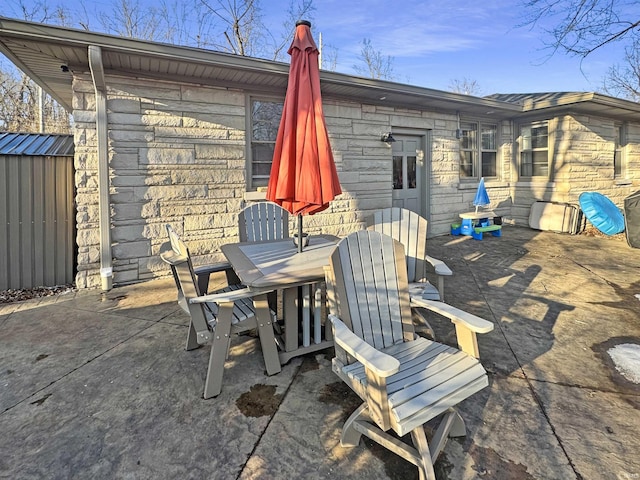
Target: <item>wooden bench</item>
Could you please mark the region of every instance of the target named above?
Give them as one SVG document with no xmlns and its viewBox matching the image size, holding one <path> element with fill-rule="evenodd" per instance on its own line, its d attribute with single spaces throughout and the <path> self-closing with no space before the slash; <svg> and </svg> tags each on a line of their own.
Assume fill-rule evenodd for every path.
<svg viewBox="0 0 640 480">
<path fill-rule="evenodd" d="M 501 230 L 502 226 L 500 225 L 493 224 L 487 226 L 479 227 L 475 227 L 472 235 L 474 239 L 479 240 L 483 240 L 483 233 L 490 232 L 493 236 L 497 237 L 501 237 Z"/>
</svg>

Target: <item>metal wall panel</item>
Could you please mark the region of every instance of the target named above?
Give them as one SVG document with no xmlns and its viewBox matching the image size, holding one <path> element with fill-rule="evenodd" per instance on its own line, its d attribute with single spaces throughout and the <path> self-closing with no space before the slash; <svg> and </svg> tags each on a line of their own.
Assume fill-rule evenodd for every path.
<svg viewBox="0 0 640 480">
<path fill-rule="evenodd" d="M 75 221 L 73 157 L 27 156 L 0 155 L 0 289 L 63 285 L 73 283 L 75 271 Z"/>
</svg>

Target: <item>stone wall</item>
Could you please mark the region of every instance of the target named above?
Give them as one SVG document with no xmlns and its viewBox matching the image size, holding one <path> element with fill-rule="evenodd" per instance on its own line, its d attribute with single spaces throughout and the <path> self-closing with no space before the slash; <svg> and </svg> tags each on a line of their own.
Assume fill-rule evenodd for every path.
<svg viewBox="0 0 640 480">
<path fill-rule="evenodd" d="M 107 76 L 108 144 L 110 173 L 110 204 L 114 284 L 123 284 L 169 274 L 158 255 L 166 245 L 165 224 L 170 223 L 189 246 L 196 263 L 223 261 L 219 245 L 237 241 L 237 214 L 246 204 L 246 117 L 247 91 Z M 325 212 L 304 218 L 305 231 L 342 236 L 364 227 L 372 212 L 392 205 L 391 175 L 392 161 L 390 146 L 379 140 L 381 133 L 389 131 L 422 136 L 431 140 L 431 151 L 425 152 L 429 196 L 428 213 L 431 235 L 446 234 L 460 212 L 471 209 L 477 184 L 460 182 L 456 112 L 431 112 L 360 104 L 326 98 L 322 102 L 343 193 Z M 536 200 L 575 201 L 581 191 L 597 189 L 619 201 L 633 190 L 632 185 L 616 185 L 613 179 L 613 123 L 607 120 L 567 116 L 555 121 L 560 125 L 555 140 L 556 164 L 554 181 L 540 184 L 516 184 L 514 131 L 510 121 L 500 122 L 501 137 L 499 155 L 500 179 L 487 184 L 494 211 L 526 226 L 531 203 Z M 93 84 L 89 75 L 74 77 L 75 160 L 77 193 L 78 288 L 100 286 L 96 119 Z M 640 125 L 629 127 L 627 154 L 630 176 L 636 182 L 640 164 Z"/>
<path fill-rule="evenodd" d="M 627 162 L 626 177 L 622 179 L 614 179 L 614 171 L 613 167 L 615 131 L 613 119 L 591 116 L 568 114 L 562 116 L 549 118 L 550 145 L 553 160 L 550 166 L 549 180 L 516 181 L 514 191 L 514 203 L 512 214 L 517 224 L 528 225 L 528 217 L 531 205 L 536 201 L 541 200 L 579 205 L 579 194 L 588 191 L 596 191 L 605 195 L 622 208 L 624 198 L 637 189 L 639 184 L 640 152 L 638 148 L 640 125 L 628 124 L 628 144 L 624 153 Z"/>
<path fill-rule="evenodd" d="M 157 255 L 166 241 L 165 223 L 170 223 L 184 238 L 196 258 L 202 257 L 202 261 L 223 260 L 216 246 L 237 239 L 236 215 L 242 204 L 245 187 L 245 97 L 243 92 L 160 82 L 138 81 L 129 78 L 107 77 L 108 102 L 112 251 L 115 283 L 127 283 L 146 279 L 168 271 Z M 90 287 L 99 285 L 97 168 L 94 91 L 89 77 L 77 77 L 74 82 L 74 108 L 76 151 L 76 174 L 78 209 L 78 242 L 79 250 L 77 283 L 79 287 Z"/>
<path fill-rule="evenodd" d="M 166 274 L 168 270 L 158 256 L 166 241 L 165 223 L 171 224 L 187 243 L 197 263 L 224 260 L 218 246 L 237 240 L 237 213 L 245 205 L 246 165 L 246 144 L 245 119 L 246 95 L 243 91 L 110 76 L 107 80 L 109 137 L 111 225 L 114 284 L 128 283 Z M 372 212 L 391 205 L 391 153 L 388 145 L 380 141 L 380 133 L 398 128 L 417 134 L 432 133 L 433 145 L 431 156 L 430 214 L 433 233 L 446 233 L 464 200 L 471 202 L 473 195 L 458 190 L 458 164 L 455 115 L 366 105 L 325 99 L 324 109 L 343 193 L 325 212 L 304 219 L 305 229 L 312 233 L 327 233 L 342 236 L 364 227 Z M 77 283 L 80 288 L 100 285 L 96 138 L 94 89 L 89 76 L 76 76 L 74 83 L 74 116 L 75 122 L 78 244 L 79 250 Z"/>
</svg>

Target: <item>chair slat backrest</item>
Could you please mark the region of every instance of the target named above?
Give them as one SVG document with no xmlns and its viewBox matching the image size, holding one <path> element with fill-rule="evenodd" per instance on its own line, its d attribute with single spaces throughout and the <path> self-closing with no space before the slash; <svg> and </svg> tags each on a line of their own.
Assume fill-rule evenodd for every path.
<svg viewBox="0 0 640 480">
<path fill-rule="evenodd" d="M 172 227 L 168 224 L 166 224 L 166 228 L 169 238 L 171 247 L 174 252 L 178 255 L 188 256 L 188 250 L 185 243 L 181 239 Z"/>
<path fill-rule="evenodd" d="M 178 288 L 178 302 L 184 311 L 190 315 L 192 325 L 196 333 L 196 338 L 201 339 L 209 338 L 210 327 L 207 320 L 206 304 L 189 304 L 188 299 L 200 296 L 196 277 L 188 250 L 186 250 L 186 255 L 171 250 L 161 254 L 161 259 L 170 265 Z"/>
<path fill-rule="evenodd" d="M 406 258 L 406 266 L 408 273 L 408 282 L 414 282 L 424 281 L 426 275 L 426 262 L 425 262 L 427 243 L 427 231 L 428 223 L 426 219 L 415 212 L 405 209 L 396 207 L 392 207 L 375 212 L 373 222 L 369 229 L 380 232 L 393 238 L 401 243 L 404 247 L 404 251 Z"/>
<path fill-rule="evenodd" d="M 392 238 L 379 232 L 371 231 L 360 231 L 352 234 L 339 242 L 330 259 L 331 278 L 327 284 L 331 291 L 333 312 L 357 335 L 376 348 L 384 348 L 413 338 L 414 331 L 411 316 L 411 311 L 403 246 Z"/>
<path fill-rule="evenodd" d="M 169 224 L 166 224 L 166 229 L 168 234 L 173 255 L 163 255 L 162 259 L 171 266 L 172 271 L 178 292 L 178 302 L 182 309 L 188 313 L 190 307 L 187 305 L 185 297 L 189 298 L 193 298 L 201 295 L 197 280 L 188 248 L 175 231 Z M 183 271 L 179 276 L 179 269 Z M 185 263 L 179 267 L 177 265 Z M 190 277 L 192 282 L 188 281 Z"/>
<path fill-rule="evenodd" d="M 289 216 L 288 211 L 276 204 L 271 202 L 258 202 L 248 206 L 240 212 L 238 220 L 240 242 L 254 241 L 278 240 L 289 237 Z"/>
</svg>

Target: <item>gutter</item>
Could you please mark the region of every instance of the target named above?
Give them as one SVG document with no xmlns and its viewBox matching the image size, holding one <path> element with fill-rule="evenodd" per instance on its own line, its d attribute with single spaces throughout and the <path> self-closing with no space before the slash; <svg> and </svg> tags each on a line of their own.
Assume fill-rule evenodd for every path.
<svg viewBox="0 0 640 480">
<path fill-rule="evenodd" d="M 96 119 L 98 166 L 99 218 L 100 242 L 100 271 L 102 290 L 107 291 L 113 287 L 113 272 L 111 250 L 110 209 L 109 182 L 107 104 L 106 86 L 101 48 L 94 45 L 88 45 L 89 66 L 91 71 L 95 92 L 96 102 Z"/>
</svg>

